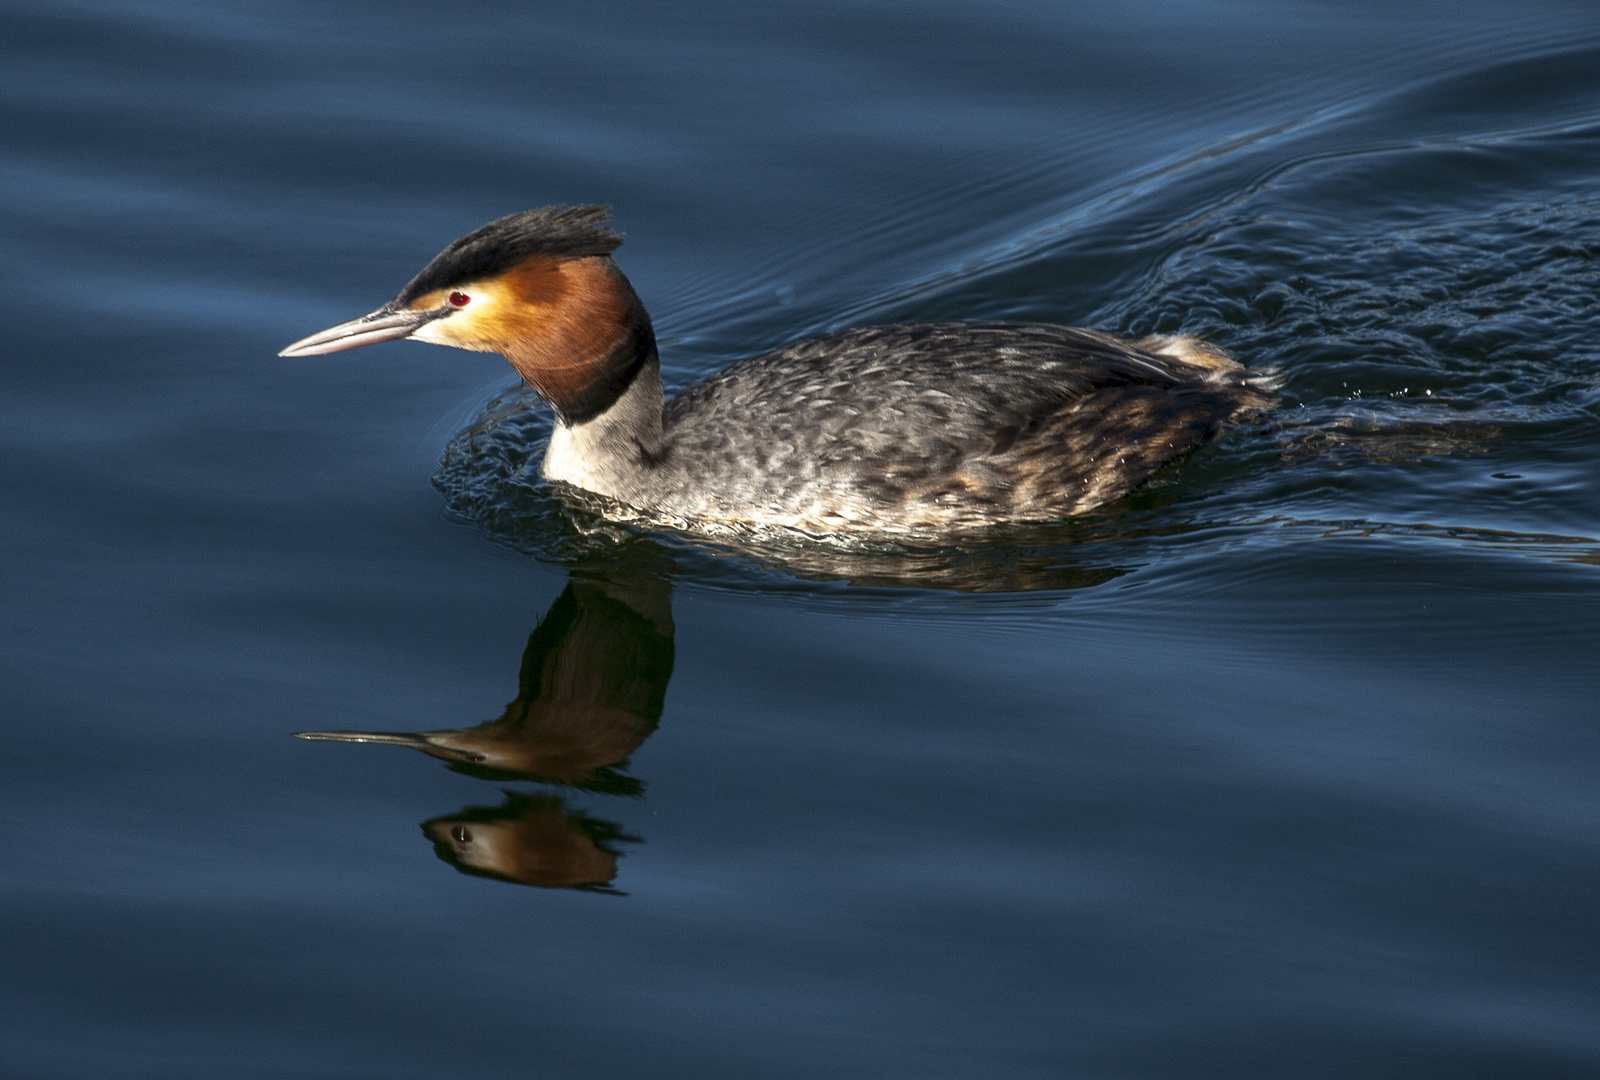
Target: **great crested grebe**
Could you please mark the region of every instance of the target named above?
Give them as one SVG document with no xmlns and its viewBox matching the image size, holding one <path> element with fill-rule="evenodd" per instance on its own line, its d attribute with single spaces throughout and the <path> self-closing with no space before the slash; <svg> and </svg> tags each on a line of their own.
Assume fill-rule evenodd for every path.
<svg viewBox="0 0 1600 1080">
<path fill-rule="evenodd" d="M 624 238 L 606 227 L 607 206 L 554 206 L 505 216 L 449 244 L 388 305 L 289 345 L 280 356 L 310 356 L 403 338 L 500 353 L 555 410 L 557 420 L 544 456 L 542 475 L 611 500 L 611 513 L 692 528 L 776 526 L 805 533 L 893 537 L 949 534 L 1000 524 L 1045 523 L 1088 511 L 1130 491 L 1163 465 L 1214 435 L 1221 426 L 1271 405 L 1270 380 L 1195 338 L 1161 335 L 1132 339 L 1047 323 L 947 322 L 865 327 L 807 338 L 737 364 L 687 387 L 665 404 L 653 327 L 637 295 L 610 255 Z"/>
</svg>

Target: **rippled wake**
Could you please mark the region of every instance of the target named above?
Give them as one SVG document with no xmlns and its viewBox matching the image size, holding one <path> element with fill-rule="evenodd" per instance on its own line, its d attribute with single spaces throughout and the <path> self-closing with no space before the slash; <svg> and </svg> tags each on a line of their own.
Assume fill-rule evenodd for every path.
<svg viewBox="0 0 1600 1080">
<path fill-rule="evenodd" d="M 689 577 L 709 583 L 779 587 L 796 578 L 999 591 L 1093 585 L 1207 548 L 1220 533 L 1276 541 L 1329 530 L 1364 530 L 1600 564 L 1592 501 L 1600 422 L 1600 118 L 1551 116 L 1541 128 L 1521 115 L 1517 130 L 1393 138 L 1396 111 L 1424 125 L 1441 90 L 1431 86 L 1328 124 L 1193 157 L 1194 166 L 1129 181 L 1113 212 L 996 253 L 970 252 L 962 266 L 864 303 L 839 296 L 839 308 L 870 313 L 870 321 L 1005 317 L 1072 322 L 1131 335 L 1179 332 L 1202 335 L 1254 366 L 1273 364 L 1284 374 L 1282 409 L 1262 423 L 1230 433 L 1104 512 L 1056 527 L 994 537 L 986 544 L 939 548 L 838 547 L 763 537 L 710 542 L 663 536 Z M 549 491 L 536 474 L 548 420 L 529 393 L 515 388 L 496 397 L 448 446 L 435 480 L 452 513 L 504 544 L 546 560 L 573 561 L 637 539 L 637 531 L 609 523 Z M 667 361 L 696 376 L 721 365 L 716 357 L 697 365 L 668 350 Z M 1454 81 L 1471 88 L 1506 77 L 1499 68 Z"/>
</svg>

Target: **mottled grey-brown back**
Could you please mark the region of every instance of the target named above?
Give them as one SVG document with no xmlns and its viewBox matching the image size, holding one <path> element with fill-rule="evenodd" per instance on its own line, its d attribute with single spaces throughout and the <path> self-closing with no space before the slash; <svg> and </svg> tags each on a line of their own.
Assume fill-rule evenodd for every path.
<svg viewBox="0 0 1600 1080">
<path fill-rule="evenodd" d="M 664 409 L 664 459 L 653 475 L 660 507 L 733 519 L 799 517 L 798 528 L 820 531 L 936 532 L 1068 517 L 1117 498 L 1232 420 L 1268 404 L 1259 379 L 1218 352 L 1163 338 L 1136 341 L 1048 323 L 946 322 L 864 327 L 805 339 L 738 364 L 687 387 Z"/>
</svg>

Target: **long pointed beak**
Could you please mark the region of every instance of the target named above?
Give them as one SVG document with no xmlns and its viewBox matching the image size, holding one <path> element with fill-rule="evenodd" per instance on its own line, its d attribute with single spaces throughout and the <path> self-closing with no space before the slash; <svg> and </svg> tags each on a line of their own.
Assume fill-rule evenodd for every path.
<svg viewBox="0 0 1600 1080">
<path fill-rule="evenodd" d="M 446 308 L 420 311 L 408 310 L 392 311 L 386 308 L 329 328 L 293 343 L 278 353 L 280 357 L 314 356 L 407 337 L 427 323 L 449 313 L 453 309 Z"/>
</svg>

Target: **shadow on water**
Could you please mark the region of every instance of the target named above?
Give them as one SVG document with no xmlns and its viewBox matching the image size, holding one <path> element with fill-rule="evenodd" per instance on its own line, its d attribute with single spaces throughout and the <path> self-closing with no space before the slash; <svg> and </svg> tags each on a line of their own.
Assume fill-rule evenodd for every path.
<svg viewBox="0 0 1600 1080">
<path fill-rule="evenodd" d="M 657 729 L 675 659 L 669 581 L 644 550 L 635 548 L 629 561 L 578 569 L 529 638 L 519 674 L 518 694 L 500 717 L 473 727 L 406 733 L 335 730 L 296 733 L 301 739 L 407 746 L 444 761 L 455 771 L 492 781 L 530 781 L 601 794 L 639 796 L 645 783 L 627 773 L 629 756 Z M 422 823 L 439 856 L 465 873 L 539 886 L 606 889 L 615 875 L 620 843 L 640 841 L 616 824 L 569 807 L 562 796 L 505 791 L 505 802 L 495 807 L 471 807 Z"/>
</svg>

